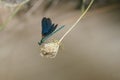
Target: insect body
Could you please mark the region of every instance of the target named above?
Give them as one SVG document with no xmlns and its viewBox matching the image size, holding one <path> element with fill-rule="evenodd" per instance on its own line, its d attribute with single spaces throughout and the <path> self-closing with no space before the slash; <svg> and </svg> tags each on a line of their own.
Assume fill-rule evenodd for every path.
<svg viewBox="0 0 120 80">
<path fill-rule="evenodd" d="M 42 22 L 42 33 L 41 31 L 42 39 L 40 40 L 41 41 L 37 43 L 40 45 L 46 40 L 54 34 L 63 28 L 65 26 L 62 26 L 56 30 L 56 29 L 58 25 L 59 24 L 56 24 L 52 23 L 51 19 L 49 18 L 44 17 L 41 22 Z"/>
</svg>

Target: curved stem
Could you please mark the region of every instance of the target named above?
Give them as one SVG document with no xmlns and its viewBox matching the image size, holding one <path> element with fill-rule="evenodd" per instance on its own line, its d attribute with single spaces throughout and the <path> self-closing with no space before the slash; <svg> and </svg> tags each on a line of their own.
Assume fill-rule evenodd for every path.
<svg viewBox="0 0 120 80">
<path fill-rule="evenodd" d="M 72 26 L 72 28 L 71 26 L 68 30 L 62 37 L 59 41 L 58 44 L 62 43 L 60 42 L 66 37 L 64 36 L 68 36 L 67 35 L 78 23 L 84 16 L 88 11 L 92 4 L 93 4 L 94 0 L 91 0 L 91 1 L 87 8 L 78 19 Z"/>
<path fill-rule="evenodd" d="M 13 18 L 22 7 L 22 6 L 28 2 L 30 0 L 27 0 L 19 4 L 17 8 L 16 8 L 14 12 L 13 10 L 13 12 L 1 26 L 0 24 L 0 31 L 4 29 L 6 26 Z"/>
</svg>

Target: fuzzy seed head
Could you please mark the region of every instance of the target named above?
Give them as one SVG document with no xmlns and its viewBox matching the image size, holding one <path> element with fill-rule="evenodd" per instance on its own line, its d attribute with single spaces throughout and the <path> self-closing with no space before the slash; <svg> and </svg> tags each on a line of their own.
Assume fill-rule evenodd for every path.
<svg viewBox="0 0 120 80">
<path fill-rule="evenodd" d="M 44 43 L 43 46 L 42 44 L 40 49 L 41 51 L 40 55 L 44 57 L 51 58 L 55 58 L 58 52 L 59 46 L 60 45 L 56 42 L 52 42 L 48 43 Z"/>
</svg>

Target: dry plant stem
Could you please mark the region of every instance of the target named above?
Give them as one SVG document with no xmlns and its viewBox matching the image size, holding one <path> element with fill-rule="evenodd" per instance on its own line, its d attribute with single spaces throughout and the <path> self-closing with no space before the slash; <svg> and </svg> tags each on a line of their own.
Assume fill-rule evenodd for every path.
<svg viewBox="0 0 120 80">
<path fill-rule="evenodd" d="M 15 10 L 8 18 L 1 26 L 0 24 L 0 31 L 5 28 L 5 27 L 9 22 L 9 20 L 10 22 L 13 18 L 21 8 L 24 4 L 25 4 L 30 0 L 25 0 L 27 1 L 22 2 Z"/>
<path fill-rule="evenodd" d="M 85 4 L 86 0 L 81 0 L 83 1 L 82 4 L 83 2 L 82 7 L 81 9 L 82 13 L 85 11 Z"/>
<path fill-rule="evenodd" d="M 26 16 L 30 16 L 36 9 L 37 11 L 37 8 L 41 5 L 44 0 L 38 0 L 35 4 L 25 15 Z"/>
<path fill-rule="evenodd" d="M 71 26 L 68 30 L 62 37 L 58 42 L 59 45 L 63 39 L 69 34 L 67 33 L 71 33 L 70 32 L 78 23 L 84 16 L 88 11 L 92 4 L 93 4 L 94 0 L 91 0 L 91 1 L 87 8 L 78 19 L 72 26 L 72 28 Z"/>
</svg>

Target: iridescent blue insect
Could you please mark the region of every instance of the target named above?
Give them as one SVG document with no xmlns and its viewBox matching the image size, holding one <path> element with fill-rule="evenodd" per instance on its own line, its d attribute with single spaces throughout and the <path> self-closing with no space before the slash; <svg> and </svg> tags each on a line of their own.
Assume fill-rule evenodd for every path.
<svg viewBox="0 0 120 80">
<path fill-rule="evenodd" d="M 39 46 L 40 45 L 46 40 L 50 37 L 55 33 L 62 29 L 64 26 L 62 26 L 56 30 L 56 29 L 58 25 L 59 24 L 56 24 L 52 23 L 51 19 L 49 18 L 43 17 L 42 22 L 41 20 L 42 24 L 42 31 L 41 36 L 42 34 L 42 38 L 39 43 L 38 41 Z"/>
<path fill-rule="evenodd" d="M 42 37 L 44 37 L 50 34 L 56 29 L 58 24 L 56 24 L 56 25 L 52 23 L 51 19 L 49 18 L 44 17 L 42 20 Z"/>
</svg>

